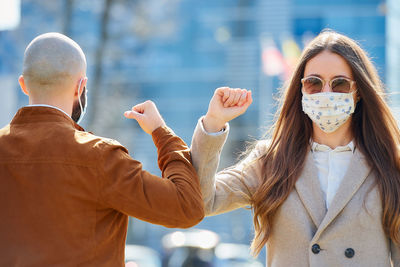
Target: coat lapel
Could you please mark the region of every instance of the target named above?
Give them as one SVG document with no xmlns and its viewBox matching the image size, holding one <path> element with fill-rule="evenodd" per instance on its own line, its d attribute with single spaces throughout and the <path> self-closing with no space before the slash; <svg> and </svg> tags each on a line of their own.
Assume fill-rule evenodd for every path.
<svg viewBox="0 0 400 267">
<path fill-rule="evenodd" d="M 343 209 L 351 199 L 356 192 L 363 183 L 370 172 L 371 168 L 362 154 L 359 149 L 355 149 L 354 154 L 352 158 L 347 171 L 340 185 L 336 194 L 332 200 L 329 208 L 314 237 L 317 239 L 321 233 L 337 216 Z"/>
<path fill-rule="evenodd" d="M 295 187 L 302 202 L 309 214 L 317 228 L 318 228 L 322 221 L 326 213 L 326 207 L 325 202 L 318 178 L 317 169 L 314 162 L 311 151 L 307 153 L 304 168 L 300 176 L 295 185 Z"/>
</svg>

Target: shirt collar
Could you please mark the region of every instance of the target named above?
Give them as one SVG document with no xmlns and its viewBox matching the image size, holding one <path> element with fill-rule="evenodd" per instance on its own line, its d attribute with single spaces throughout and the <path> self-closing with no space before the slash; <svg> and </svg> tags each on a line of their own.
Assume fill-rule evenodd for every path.
<svg viewBox="0 0 400 267">
<path fill-rule="evenodd" d="M 32 104 L 30 105 L 26 105 L 29 107 L 48 107 L 56 109 L 62 112 L 68 116 L 68 117 L 72 117 L 70 115 L 63 110 L 55 106 L 44 104 Z"/>
<path fill-rule="evenodd" d="M 332 151 L 340 152 L 347 151 L 352 151 L 354 154 L 355 146 L 353 140 L 346 145 L 344 146 L 339 146 L 334 149 L 331 149 L 329 146 L 322 144 L 317 143 L 313 141 L 311 141 L 311 151 L 314 152 L 319 151 L 317 152 Z"/>
</svg>

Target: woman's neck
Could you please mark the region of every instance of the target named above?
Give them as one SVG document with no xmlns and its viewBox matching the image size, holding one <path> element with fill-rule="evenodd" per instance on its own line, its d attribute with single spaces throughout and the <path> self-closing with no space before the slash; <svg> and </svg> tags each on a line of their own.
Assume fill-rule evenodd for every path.
<svg viewBox="0 0 400 267">
<path fill-rule="evenodd" d="M 351 118 L 349 118 L 346 122 L 335 131 L 331 133 L 327 133 L 323 131 L 314 123 L 313 124 L 313 141 L 317 143 L 329 146 L 332 150 L 339 146 L 344 146 L 351 142 L 353 138 L 353 135 L 351 129 Z"/>
</svg>

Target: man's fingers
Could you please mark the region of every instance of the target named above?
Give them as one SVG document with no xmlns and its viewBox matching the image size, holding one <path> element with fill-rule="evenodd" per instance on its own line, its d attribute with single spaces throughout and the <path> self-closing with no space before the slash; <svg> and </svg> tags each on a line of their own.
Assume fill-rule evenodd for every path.
<svg viewBox="0 0 400 267">
<path fill-rule="evenodd" d="M 145 107 L 144 108 L 145 103 L 141 103 L 132 107 L 130 111 L 126 111 L 125 110 L 124 115 L 126 118 L 138 120 L 143 113 L 144 113 Z"/>
<path fill-rule="evenodd" d="M 141 103 L 139 104 L 138 104 L 132 107 L 132 111 L 136 111 L 135 112 L 143 114 L 145 110 L 145 103 Z"/>
<path fill-rule="evenodd" d="M 139 120 L 142 115 L 142 114 L 132 110 L 130 111 L 126 111 L 124 112 L 124 116 L 129 119 L 132 119 Z"/>
</svg>

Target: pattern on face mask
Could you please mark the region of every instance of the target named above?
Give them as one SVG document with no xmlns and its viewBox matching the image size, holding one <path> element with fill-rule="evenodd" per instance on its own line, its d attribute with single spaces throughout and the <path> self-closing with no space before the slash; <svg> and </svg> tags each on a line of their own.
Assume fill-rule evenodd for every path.
<svg viewBox="0 0 400 267">
<path fill-rule="evenodd" d="M 302 101 L 302 106 L 303 110 L 316 125 L 323 131 L 328 133 L 333 132 L 346 122 L 352 113 L 354 113 L 355 108 L 353 96 L 353 92 L 349 93 L 341 93 L 325 92 L 313 94 L 307 94 L 303 92 Z"/>
</svg>

